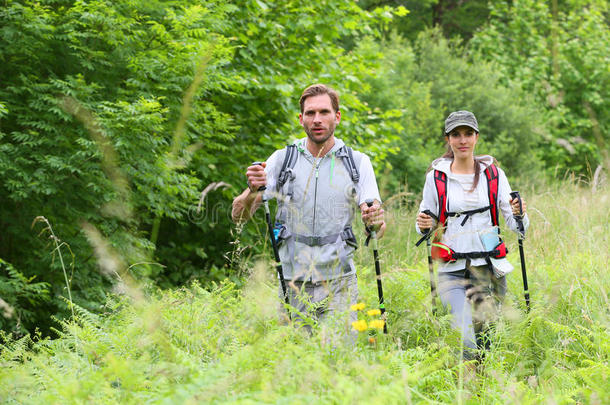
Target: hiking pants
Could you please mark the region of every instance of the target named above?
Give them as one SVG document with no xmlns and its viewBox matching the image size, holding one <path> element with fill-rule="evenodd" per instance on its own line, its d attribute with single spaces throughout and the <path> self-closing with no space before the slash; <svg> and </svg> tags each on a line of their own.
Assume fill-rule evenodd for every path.
<svg viewBox="0 0 610 405">
<path fill-rule="evenodd" d="M 460 331 L 462 340 L 464 346 L 463 357 L 466 360 L 474 359 L 476 349 L 489 348 L 488 338 L 485 334 L 486 330 L 497 315 L 498 309 L 506 293 L 506 277 L 496 278 L 487 266 L 471 266 L 467 265 L 467 269 L 453 272 L 440 272 L 438 276 L 439 282 L 438 292 L 442 302 L 445 306 L 449 306 L 452 317 L 452 327 Z"/>
<path fill-rule="evenodd" d="M 293 323 L 303 327 L 311 333 L 311 327 L 314 321 L 321 323 L 336 317 L 336 321 L 344 325 L 347 330 L 351 330 L 351 323 L 357 320 L 357 315 L 354 311 L 350 311 L 350 306 L 357 302 L 357 277 L 355 273 L 331 280 L 313 283 L 306 281 L 294 281 L 286 280 L 286 287 L 291 307 L 291 315 Z M 286 314 L 283 308 L 284 302 L 281 286 L 279 286 L 279 294 L 282 304 L 281 313 Z"/>
</svg>

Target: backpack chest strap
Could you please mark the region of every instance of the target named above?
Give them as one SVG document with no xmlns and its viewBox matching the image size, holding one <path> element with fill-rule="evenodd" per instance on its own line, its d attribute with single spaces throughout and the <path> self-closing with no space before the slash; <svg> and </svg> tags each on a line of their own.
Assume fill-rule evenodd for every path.
<svg viewBox="0 0 610 405">
<path fill-rule="evenodd" d="M 461 223 L 461 226 L 464 226 L 466 222 L 470 217 L 472 215 L 478 213 L 484 212 L 491 209 L 492 207 L 493 206 L 489 205 L 488 206 L 470 210 L 455 212 L 447 212 L 446 215 L 448 217 L 457 217 L 464 216 L 464 218 Z"/>
</svg>

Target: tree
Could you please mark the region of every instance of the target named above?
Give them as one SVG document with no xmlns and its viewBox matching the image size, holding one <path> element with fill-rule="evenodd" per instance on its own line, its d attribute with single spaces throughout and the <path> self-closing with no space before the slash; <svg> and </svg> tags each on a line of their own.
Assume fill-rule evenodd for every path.
<svg viewBox="0 0 610 405">
<path fill-rule="evenodd" d="M 493 3 L 490 24 L 473 38 L 471 46 L 474 60 L 486 60 L 495 62 L 502 73 L 505 82 L 516 81 L 522 83 L 525 90 L 533 95 L 539 104 L 544 106 L 549 125 L 548 130 L 550 134 L 546 139 L 541 155 L 551 172 L 557 169 L 586 174 L 605 159 L 606 165 L 610 164 L 607 143 L 604 136 L 609 130 L 609 103 L 607 95 L 610 91 L 610 70 L 607 56 L 610 49 L 610 31 L 607 20 L 608 2 L 593 0 L 564 2 L 560 4 L 555 0 L 550 3 L 530 0 Z"/>
<path fill-rule="evenodd" d="M 81 305 L 95 310 L 99 306 L 112 282 L 99 273 L 90 247 L 81 230 L 82 222 L 96 224 L 130 263 L 150 261 L 154 245 L 149 242 L 150 230 L 155 217 L 164 216 L 186 220 L 189 206 L 196 198 L 207 169 L 187 167 L 196 140 L 206 140 L 206 149 L 198 148 L 199 160 L 216 157 L 231 137 L 229 118 L 203 97 L 206 91 L 222 90 L 222 70 L 218 69 L 231 54 L 226 39 L 212 30 L 233 6 L 196 2 L 165 2 L 125 0 L 120 2 L 98 1 L 9 1 L 0 12 L 1 25 L 0 74 L 3 79 L 0 95 L 3 105 L 0 124 L 0 199 L 0 255 L 29 277 L 35 276 L 50 286 L 52 301 L 45 306 L 36 306 L 34 324 L 44 329 L 50 324 L 49 314 L 64 313 L 66 306 L 58 297 L 64 293 L 65 284 L 57 262 L 52 261 L 51 250 L 30 226 L 36 216 L 43 215 L 51 221 L 58 236 L 75 251 L 76 267 L 71 282 L 74 299 Z M 195 77 L 199 66 L 205 68 L 183 136 L 175 136 L 183 105 L 183 96 Z M 148 267 L 151 275 L 160 267 Z"/>
<path fill-rule="evenodd" d="M 65 287 L 59 264 L 51 259 L 54 251 L 30 226 L 36 216 L 48 217 L 58 236 L 74 253 L 75 269 L 69 282 L 74 300 L 85 308 L 96 310 L 113 284 L 112 277 L 101 275 L 82 226 L 95 225 L 124 258 L 125 270 L 165 286 L 179 284 L 194 277 L 213 282 L 231 275 L 225 257 L 232 239 L 228 212 L 232 196 L 243 187 L 243 167 L 256 157 L 261 159 L 299 133 L 296 121 L 298 95 L 304 86 L 319 80 L 335 86 L 341 92 L 345 119 L 341 136 L 356 147 L 365 145 L 377 161 L 383 159 L 394 134 L 390 123 L 379 119 L 359 97 L 380 58 L 364 56 L 353 46 L 366 36 L 379 37 L 377 25 L 392 18 L 392 10 L 368 13 L 349 0 L 331 0 L 318 5 L 298 2 L 249 0 L 237 6 L 225 1 L 61 0 L 31 1 L 8 1 L 0 11 L 0 132 L 0 256 L 22 272 L 27 279 L 34 276 L 48 287 L 51 299 L 44 305 L 37 305 L 29 329 L 50 327 L 49 314 L 65 315 L 67 307 L 61 297 Z M 212 184 L 223 186 L 208 192 L 202 217 L 195 210 L 203 189 Z"/>
<path fill-rule="evenodd" d="M 464 0 L 458 1 L 450 0 L 362 0 L 358 3 L 365 9 L 372 10 L 389 6 L 394 8 L 403 7 L 408 10 L 410 14 L 393 19 L 387 32 L 394 31 L 411 40 L 415 40 L 420 32 L 434 28 L 439 27 L 446 38 L 458 37 L 467 42 L 487 21 L 489 10 L 487 0 Z"/>
<path fill-rule="evenodd" d="M 401 190 L 418 194 L 423 186 L 426 171 L 431 161 L 444 153 L 443 123 L 449 112 L 464 109 L 473 111 L 479 120 L 481 135 L 477 149 L 478 154 L 492 154 L 512 176 L 533 174 L 540 166 L 537 148 L 544 134 L 539 128 L 544 128 L 541 108 L 537 107 L 530 96 L 521 89 L 518 82 L 506 84 L 493 63 L 471 63 L 464 49 L 457 40 L 450 41 L 444 38 L 439 29 L 422 32 L 413 44 L 396 34 L 382 44 L 369 42 L 370 53 L 378 52 L 384 56 L 377 77 L 371 80 L 371 90 L 365 97 L 366 101 L 383 111 L 396 110 L 403 112 L 396 120 L 400 126 L 399 135 L 392 144 L 396 153 L 388 156 L 388 163 L 392 166 L 383 182 L 389 195 Z"/>
</svg>

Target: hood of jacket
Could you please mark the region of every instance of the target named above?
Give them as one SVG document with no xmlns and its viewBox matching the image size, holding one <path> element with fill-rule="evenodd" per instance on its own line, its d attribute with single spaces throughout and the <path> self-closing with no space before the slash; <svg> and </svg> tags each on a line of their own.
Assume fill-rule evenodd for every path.
<svg viewBox="0 0 610 405">
<path fill-rule="evenodd" d="M 441 157 L 433 161 L 431 165 L 431 170 L 438 170 L 445 173 L 449 176 L 451 173 L 450 167 L 453 160 L 452 158 L 445 158 Z M 479 156 L 475 156 L 480 166 L 482 172 L 488 167 L 494 162 L 494 158 L 489 155 L 483 155 Z"/>
<path fill-rule="evenodd" d="M 314 158 L 307 148 L 307 142 L 309 142 L 308 138 L 304 137 L 294 141 L 294 144 L 296 144 L 299 151 L 309 157 Z M 326 154 L 330 154 L 335 152 L 345 145 L 344 141 L 336 137 L 334 138 L 335 142 L 333 146 Z"/>
</svg>

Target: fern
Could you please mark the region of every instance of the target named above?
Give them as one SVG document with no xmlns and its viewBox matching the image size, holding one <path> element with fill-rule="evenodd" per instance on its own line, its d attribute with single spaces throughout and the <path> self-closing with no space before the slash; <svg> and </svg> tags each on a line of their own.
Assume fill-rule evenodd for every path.
<svg viewBox="0 0 610 405">
<path fill-rule="evenodd" d="M 22 334 L 27 332 L 26 328 L 35 318 L 33 311 L 30 308 L 44 303 L 50 301 L 50 287 L 48 283 L 44 282 L 34 282 L 37 276 L 26 277 L 9 263 L 0 258 L 0 298 L 5 302 L 6 308 L 0 310 L 0 329 L 18 334 Z"/>
</svg>

